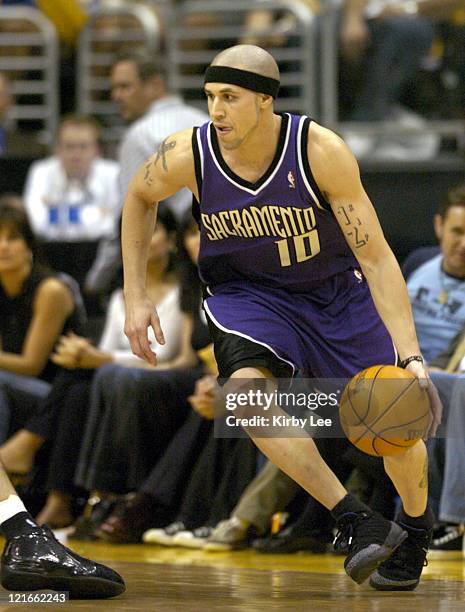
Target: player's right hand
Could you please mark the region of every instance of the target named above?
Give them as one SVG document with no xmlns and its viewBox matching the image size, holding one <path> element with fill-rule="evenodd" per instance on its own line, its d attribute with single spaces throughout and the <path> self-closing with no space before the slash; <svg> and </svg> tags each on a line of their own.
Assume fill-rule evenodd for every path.
<svg viewBox="0 0 465 612">
<path fill-rule="evenodd" d="M 137 356 L 154 366 L 157 364 L 156 353 L 152 350 L 150 342 L 148 338 L 148 328 L 152 327 L 156 339 L 159 344 L 163 345 L 165 342 L 158 315 L 155 306 L 149 298 L 146 296 L 136 300 L 126 299 L 126 314 L 124 331 L 129 340 L 132 352 Z"/>
</svg>

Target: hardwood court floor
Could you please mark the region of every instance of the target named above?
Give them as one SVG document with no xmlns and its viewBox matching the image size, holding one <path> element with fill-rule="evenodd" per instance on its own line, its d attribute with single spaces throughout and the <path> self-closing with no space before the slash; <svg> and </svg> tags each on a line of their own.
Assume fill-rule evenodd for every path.
<svg viewBox="0 0 465 612">
<path fill-rule="evenodd" d="M 239 611 L 243 612 L 268 611 L 336 611 L 376 612 L 465 611 L 465 562 L 459 553 L 432 553 L 420 587 L 413 593 L 378 593 L 366 585 L 359 587 L 346 576 L 343 570 L 343 557 L 328 555 L 295 554 L 291 555 L 262 555 L 249 551 L 222 553 L 209 553 L 176 548 L 167 548 L 145 545 L 114 545 L 73 542 L 69 544 L 79 553 L 108 563 L 123 575 L 127 584 L 127 592 L 118 598 L 104 601 L 75 601 L 66 603 L 61 609 L 140 610 L 161 612 L 174 611 Z M 0 610 L 12 610 L 11 605 L 0 605 Z M 28 610 L 40 608 L 27 605 Z"/>
</svg>

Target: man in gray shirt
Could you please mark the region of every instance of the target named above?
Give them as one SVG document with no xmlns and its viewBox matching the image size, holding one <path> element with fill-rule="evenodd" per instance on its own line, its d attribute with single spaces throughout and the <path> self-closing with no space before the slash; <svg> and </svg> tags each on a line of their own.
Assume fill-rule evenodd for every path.
<svg viewBox="0 0 465 612">
<path fill-rule="evenodd" d="M 166 137 L 175 131 L 202 124 L 208 120 L 208 115 L 196 108 L 185 104 L 179 96 L 171 94 L 167 91 L 165 69 L 163 61 L 145 52 L 139 51 L 118 56 L 111 71 L 111 98 L 118 104 L 120 113 L 124 120 L 131 123 L 120 144 L 118 159 L 120 164 L 119 186 L 121 207 L 124 200 L 128 186 L 133 176 L 142 163 L 158 149 Z M 86 291 L 90 293 L 104 293 L 108 291 L 121 262 L 119 231 L 112 239 L 101 242 L 96 259 L 86 278 Z M 175 215 L 179 218 L 190 205 L 192 196 L 186 188 L 169 198 L 167 202 Z"/>
</svg>

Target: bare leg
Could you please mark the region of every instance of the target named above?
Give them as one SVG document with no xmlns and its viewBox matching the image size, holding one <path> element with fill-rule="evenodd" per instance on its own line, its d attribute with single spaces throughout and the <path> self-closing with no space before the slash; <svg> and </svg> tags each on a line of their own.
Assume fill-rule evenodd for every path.
<svg viewBox="0 0 465 612">
<path fill-rule="evenodd" d="M 37 523 L 40 525 L 47 523 L 50 527 L 57 528 L 64 527 L 70 525 L 73 521 L 73 517 L 71 511 L 71 495 L 55 490 L 49 492 L 44 506 L 36 518 Z"/>
<path fill-rule="evenodd" d="M 11 473 L 26 474 L 32 469 L 36 453 L 42 446 L 44 442 L 43 437 L 23 429 L 17 432 L 6 441 L 0 448 L 0 457 L 6 470 Z"/>
<path fill-rule="evenodd" d="M 0 462 L 0 501 L 4 501 L 11 495 L 16 496 L 17 494 L 4 468 Z"/>
<path fill-rule="evenodd" d="M 405 452 L 398 456 L 388 457 L 384 457 L 384 464 L 386 472 L 391 479 L 402 500 L 404 510 L 408 516 L 415 517 L 423 515 L 426 509 L 428 490 L 428 460 L 426 447 L 423 441 L 421 440 Z"/>
<path fill-rule="evenodd" d="M 314 442 L 309 436 L 304 437 L 302 430 L 292 427 L 282 428 L 282 435 L 287 437 L 263 437 L 263 428 L 245 428 L 247 432 L 261 451 L 276 465 L 298 483 L 323 505 L 330 510 L 340 502 L 348 493 L 335 475 L 323 460 Z M 254 368 L 244 368 L 237 371 L 232 375 L 230 379 L 244 379 L 273 378 L 268 371 Z M 268 416 L 279 415 L 286 415 L 276 404 L 267 411 Z M 234 383 L 230 386 L 234 389 Z"/>
</svg>

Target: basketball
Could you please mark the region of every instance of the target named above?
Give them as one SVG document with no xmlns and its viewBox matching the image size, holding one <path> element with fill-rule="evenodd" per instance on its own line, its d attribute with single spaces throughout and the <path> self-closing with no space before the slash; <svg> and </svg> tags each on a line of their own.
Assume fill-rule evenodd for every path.
<svg viewBox="0 0 465 612">
<path fill-rule="evenodd" d="M 407 370 L 389 365 L 376 365 L 362 371 L 352 378 L 345 388 L 341 398 L 339 412 L 342 427 L 348 439 L 363 452 L 375 456 L 389 456 L 401 454 L 425 436 L 431 424 L 432 418 L 428 394 L 420 386 L 417 378 Z"/>
</svg>

